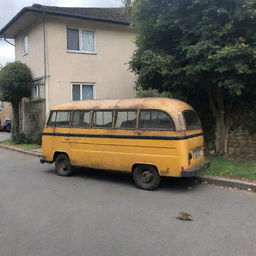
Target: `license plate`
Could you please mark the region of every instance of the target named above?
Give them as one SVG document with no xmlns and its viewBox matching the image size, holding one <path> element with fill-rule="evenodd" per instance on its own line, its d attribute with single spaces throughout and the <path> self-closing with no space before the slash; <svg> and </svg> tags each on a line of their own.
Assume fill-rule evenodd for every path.
<svg viewBox="0 0 256 256">
<path fill-rule="evenodd" d="M 195 158 L 197 158 L 201 156 L 202 154 L 201 150 L 197 150 L 193 152 L 194 159 Z"/>
</svg>

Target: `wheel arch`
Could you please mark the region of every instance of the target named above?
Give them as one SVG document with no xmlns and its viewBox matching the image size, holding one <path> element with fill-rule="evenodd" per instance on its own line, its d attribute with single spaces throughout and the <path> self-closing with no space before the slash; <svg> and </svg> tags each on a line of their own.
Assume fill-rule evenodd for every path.
<svg viewBox="0 0 256 256">
<path fill-rule="evenodd" d="M 53 157 L 53 162 L 55 162 L 57 157 L 61 154 L 64 154 L 68 156 L 69 158 L 70 160 L 70 158 L 67 152 L 59 151 L 55 151 Z"/>
<path fill-rule="evenodd" d="M 159 174 L 159 171 L 156 165 L 151 163 L 134 163 L 132 166 L 131 170 L 132 174 L 137 166 L 145 165 L 154 167 Z"/>
</svg>

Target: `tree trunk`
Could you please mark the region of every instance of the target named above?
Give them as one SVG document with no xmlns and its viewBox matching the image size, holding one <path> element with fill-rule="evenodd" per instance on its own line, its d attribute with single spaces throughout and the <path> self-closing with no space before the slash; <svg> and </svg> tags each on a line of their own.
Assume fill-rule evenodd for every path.
<svg viewBox="0 0 256 256">
<path fill-rule="evenodd" d="M 13 104 L 12 102 L 13 118 L 12 125 L 11 138 L 13 139 L 14 136 L 18 134 L 20 130 L 19 123 L 19 103 L 15 102 Z"/>
<path fill-rule="evenodd" d="M 225 120 L 225 114 L 223 111 L 222 113 L 218 113 L 218 115 L 215 119 L 216 124 L 215 131 L 215 142 L 216 152 L 219 154 L 224 155 L 222 154 L 227 154 L 227 150 L 228 136 L 229 129 L 226 125 Z"/>
<path fill-rule="evenodd" d="M 210 105 L 213 115 L 215 119 L 215 143 L 216 153 L 223 155 L 228 153 L 228 141 L 229 131 L 231 126 L 231 122 L 230 113 L 224 104 L 224 101 L 222 88 L 216 87 L 212 88 L 210 88 L 208 92 L 209 95 Z"/>
</svg>

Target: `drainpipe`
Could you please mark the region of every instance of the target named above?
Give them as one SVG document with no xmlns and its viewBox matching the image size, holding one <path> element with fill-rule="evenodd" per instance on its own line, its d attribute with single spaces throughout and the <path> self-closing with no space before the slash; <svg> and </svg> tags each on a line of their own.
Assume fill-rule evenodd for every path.
<svg viewBox="0 0 256 256">
<path fill-rule="evenodd" d="M 49 83 L 48 66 L 48 57 L 47 46 L 46 29 L 45 15 L 44 14 L 43 23 L 43 35 L 44 53 L 44 69 L 45 87 L 45 92 L 46 110 L 46 115 L 48 115 L 49 111 Z"/>
</svg>

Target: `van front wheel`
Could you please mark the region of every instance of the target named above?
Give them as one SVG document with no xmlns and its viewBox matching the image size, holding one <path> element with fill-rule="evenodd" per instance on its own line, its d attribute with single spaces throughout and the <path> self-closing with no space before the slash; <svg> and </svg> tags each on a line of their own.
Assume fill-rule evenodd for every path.
<svg viewBox="0 0 256 256">
<path fill-rule="evenodd" d="M 74 168 L 71 164 L 69 157 L 65 154 L 61 154 L 57 156 L 55 163 L 55 167 L 58 174 L 58 175 L 63 176 L 69 176 L 73 174 L 74 172 Z"/>
<path fill-rule="evenodd" d="M 133 179 L 136 186 L 141 189 L 148 190 L 154 190 L 159 186 L 161 179 L 156 168 L 154 166 L 146 165 L 139 165 L 137 166 L 136 166 L 133 172 Z"/>
</svg>

